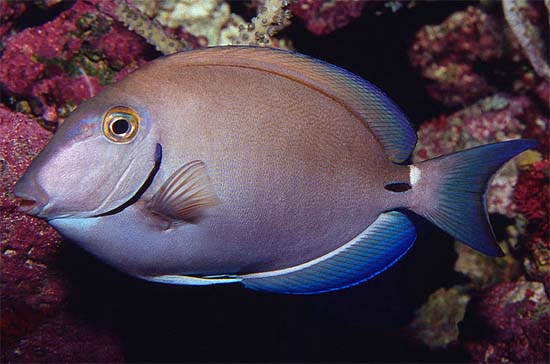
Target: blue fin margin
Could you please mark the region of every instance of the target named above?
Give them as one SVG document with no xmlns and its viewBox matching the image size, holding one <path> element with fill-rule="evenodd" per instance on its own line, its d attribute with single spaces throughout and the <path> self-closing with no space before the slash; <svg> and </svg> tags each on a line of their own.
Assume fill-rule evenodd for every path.
<svg viewBox="0 0 550 364">
<path fill-rule="evenodd" d="M 393 211 L 381 214 L 368 228 L 351 241 L 334 251 L 304 264 L 290 268 L 268 272 L 240 276 L 243 286 L 256 290 L 290 294 L 313 294 L 338 290 L 359 284 L 373 277 L 387 269 L 397 261 L 410 249 L 416 238 L 416 231 L 410 220 L 403 213 Z"/>
</svg>

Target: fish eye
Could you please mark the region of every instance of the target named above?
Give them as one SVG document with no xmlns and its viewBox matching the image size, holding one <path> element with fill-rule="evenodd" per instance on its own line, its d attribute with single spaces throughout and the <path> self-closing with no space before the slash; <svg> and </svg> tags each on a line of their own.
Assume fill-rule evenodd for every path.
<svg viewBox="0 0 550 364">
<path fill-rule="evenodd" d="M 117 135 L 122 135 L 128 132 L 131 128 L 131 126 L 127 119 L 121 118 L 120 119 L 116 119 L 110 124 L 110 128 L 113 133 Z"/>
<path fill-rule="evenodd" d="M 117 106 L 108 110 L 103 117 L 102 126 L 102 130 L 105 137 L 111 141 L 117 143 L 129 143 L 134 139 L 138 132 L 140 119 L 138 114 L 134 109 L 124 106 Z"/>
</svg>

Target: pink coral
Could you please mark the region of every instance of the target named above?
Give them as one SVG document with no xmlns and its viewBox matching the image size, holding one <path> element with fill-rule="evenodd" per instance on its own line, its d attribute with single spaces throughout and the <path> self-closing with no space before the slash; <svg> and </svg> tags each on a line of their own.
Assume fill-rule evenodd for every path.
<svg viewBox="0 0 550 364">
<path fill-rule="evenodd" d="M 409 50 L 409 57 L 412 65 L 421 70 L 423 76 L 433 81 L 428 87 L 428 91 L 432 97 L 450 106 L 470 103 L 494 90 L 483 76 L 475 71 L 474 65 L 476 61 L 490 62 L 500 58 L 502 54 L 502 38 L 497 20 L 475 7 L 468 7 L 465 11 L 455 13 L 440 25 L 423 27 L 417 34 Z"/>
<path fill-rule="evenodd" d="M 20 16 L 26 11 L 26 5 L 24 2 L 4 1 L 0 1 L 0 39 L 5 35 L 12 29 L 13 25 L 13 21 Z"/>
<path fill-rule="evenodd" d="M 542 284 L 535 282 L 529 282 L 522 279 L 516 282 L 497 284 L 485 292 L 473 309 L 477 313 L 476 326 L 483 325 L 493 335 L 478 341 L 470 340 L 465 343 L 465 347 L 471 355 L 474 361 L 480 363 L 512 362 L 531 363 L 541 363 L 546 361 L 548 357 L 548 343 L 550 339 L 550 306 Z"/>
<path fill-rule="evenodd" d="M 529 220 L 540 220 L 541 224 L 546 225 L 546 229 L 540 229 L 543 235 L 545 230 L 548 232 L 548 221 L 550 218 L 547 204 L 550 199 L 550 160 L 546 159 L 535 163 L 528 168 L 524 172 L 520 174 L 514 193 L 514 199 L 516 200 L 517 210 L 525 216 Z"/>
<path fill-rule="evenodd" d="M 0 61 L 0 82 L 8 91 L 20 94 L 25 92 L 35 81 L 41 77 L 46 69 L 46 65 L 39 60 L 44 59 L 60 58 L 66 60 L 71 58 L 82 45 L 82 40 L 73 35 L 77 29 L 75 17 L 93 9 L 88 5 L 79 1 L 72 9 L 63 13 L 53 21 L 41 27 L 27 29 L 7 39 L 5 43 L 5 50 Z"/>
<path fill-rule="evenodd" d="M 140 37 L 135 33 L 127 31 L 125 28 L 118 24 L 114 24 L 110 28 L 108 32 L 97 38 L 90 41 L 91 45 L 99 51 L 103 53 L 110 64 L 118 68 L 135 62 L 140 63 L 145 52 L 145 45 Z"/>
<path fill-rule="evenodd" d="M 446 116 L 442 116 L 424 123 L 418 131 L 418 142 L 414 158 L 420 160 L 434 157 L 482 144 L 517 138 L 521 135 L 524 128 L 522 121 L 536 113 L 535 105 L 525 96 L 512 97 L 505 95 L 495 95 L 484 99 L 468 107 Z"/>
<path fill-rule="evenodd" d="M 549 224 L 550 216 L 550 212 L 548 208 L 548 201 L 550 201 L 550 160 L 546 159 L 535 163 L 521 173 L 514 191 L 514 199 L 517 206 L 517 211 L 521 213 L 528 221 L 524 239 L 529 258 L 526 265 L 526 269 L 531 277 L 543 282 L 548 290 L 550 287 L 550 228 Z"/>
<path fill-rule="evenodd" d="M 354 19 L 359 17 L 367 1 L 342 0 L 338 1 L 332 0 L 328 1 L 322 0 L 299 0 L 289 5 L 289 8 L 293 14 L 302 19 L 306 24 L 309 31 L 317 35 L 323 35 L 331 33 L 337 29 L 341 28 L 347 25 Z"/>
<path fill-rule="evenodd" d="M 430 25 L 422 27 L 417 33 L 409 49 L 409 57 L 411 64 L 421 72 L 422 76 L 430 81 L 427 87 L 428 93 L 435 99 L 450 107 L 469 104 L 497 90 L 505 90 L 516 93 L 524 93 L 534 90 L 541 80 L 529 63 L 521 46 L 509 27 L 503 26 L 503 19 L 494 14 L 486 13 L 479 8 L 470 6 L 464 11 L 456 12 L 439 25 Z M 541 24 L 540 15 L 536 21 Z M 536 9 L 531 9 L 531 13 L 536 13 Z M 541 7 L 540 2 L 535 8 Z"/>
<path fill-rule="evenodd" d="M 145 63 L 146 44 L 141 38 L 99 11 L 92 1 L 77 0 L 73 6 L 51 21 L 40 26 L 26 29 L 10 37 L 5 40 L 5 49 L 0 60 L 0 86 L 18 97 L 26 97 L 36 100 L 42 108 L 42 117 L 47 121 L 55 121 L 69 109 L 83 100 L 92 96 L 100 90 L 101 86 L 114 81 L 119 71 L 123 70 L 128 73 L 127 68 L 134 69 Z M 107 8 L 105 1 L 102 7 Z"/>
<path fill-rule="evenodd" d="M 62 74 L 41 80 L 34 84 L 30 94 L 35 98 L 40 101 L 43 106 L 43 111 L 42 116 L 46 121 L 53 122 L 57 120 L 58 115 L 57 111 L 58 103 L 50 100 L 62 100 L 66 103 L 69 102 L 76 105 L 98 93 L 102 88 L 99 81 L 96 77 L 84 75 L 74 78 L 69 77 L 67 74 Z"/>
</svg>

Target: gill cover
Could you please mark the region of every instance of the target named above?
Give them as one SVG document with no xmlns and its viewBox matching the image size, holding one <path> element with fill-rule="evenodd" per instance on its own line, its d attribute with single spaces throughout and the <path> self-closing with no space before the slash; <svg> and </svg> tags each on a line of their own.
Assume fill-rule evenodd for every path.
<svg viewBox="0 0 550 364">
<path fill-rule="evenodd" d="M 41 209 L 40 216 L 49 219 L 68 216 L 81 217 L 95 216 L 112 210 L 124 204 L 136 194 L 147 180 L 156 163 L 156 150 L 157 138 L 146 110 L 139 107 L 122 104 L 112 105 L 109 100 L 117 99 L 109 95 L 115 90 L 111 88 L 92 99 L 83 103 L 61 126 L 47 146 L 32 163 L 25 175 L 25 179 L 40 187 L 48 197 L 48 203 Z"/>
</svg>

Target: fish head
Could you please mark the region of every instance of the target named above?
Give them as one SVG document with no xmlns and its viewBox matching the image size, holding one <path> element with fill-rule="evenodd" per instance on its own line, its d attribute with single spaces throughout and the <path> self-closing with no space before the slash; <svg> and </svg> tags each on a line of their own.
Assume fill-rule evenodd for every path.
<svg viewBox="0 0 550 364">
<path fill-rule="evenodd" d="M 155 170 L 160 162 L 157 133 L 149 112 L 139 101 L 130 97 L 121 97 L 113 88 L 83 103 L 65 121 L 45 148 L 32 162 L 29 168 L 15 186 L 14 193 L 21 200 L 20 211 L 49 220 L 67 217 L 82 218 L 99 216 L 120 209 L 139 192 L 151 177 L 151 171 Z"/>
</svg>

